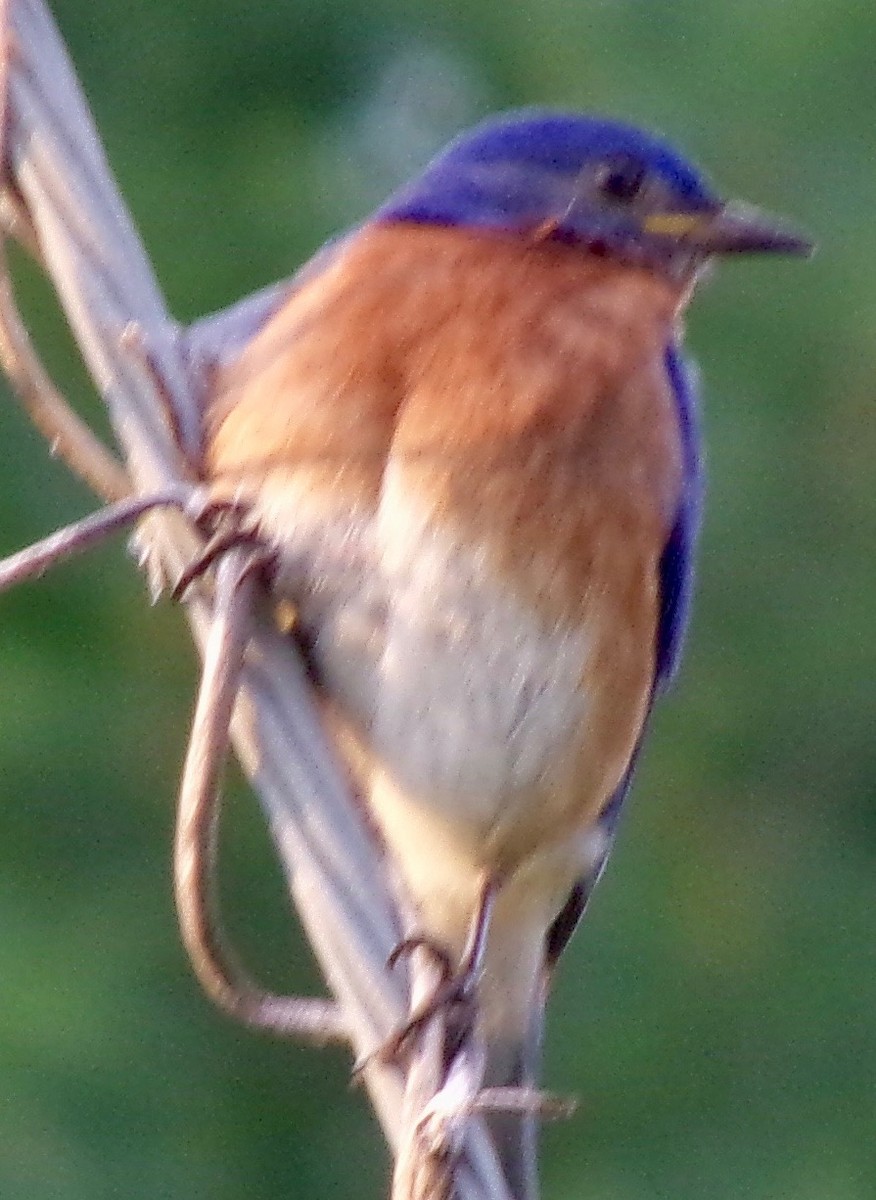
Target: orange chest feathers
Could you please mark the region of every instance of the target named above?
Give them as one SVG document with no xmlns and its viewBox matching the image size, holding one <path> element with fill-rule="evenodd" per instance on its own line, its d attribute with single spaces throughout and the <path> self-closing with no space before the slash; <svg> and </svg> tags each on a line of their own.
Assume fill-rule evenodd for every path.
<svg viewBox="0 0 876 1200">
<path fill-rule="evenodd" d="M 212 410 L 208 474 L 247 494 L 268 477 L 279 489 L 293 481 L 364 516 L 376 510 L 388 487 L 451 537 L 480 546 L 495 572 L 565 619 L 598 577 L 628 556 L 658 555 L 677 502 L 681 471 L 677 415 L 662 361 L 680 302 L 674 289 L 648 272 L 603 263 L 565 246 L 540 245 L 448 229 L 396 225 L 368 228 L 343 245 L 323 272 L 300 289 L 223 376 Z"/>
</svg>

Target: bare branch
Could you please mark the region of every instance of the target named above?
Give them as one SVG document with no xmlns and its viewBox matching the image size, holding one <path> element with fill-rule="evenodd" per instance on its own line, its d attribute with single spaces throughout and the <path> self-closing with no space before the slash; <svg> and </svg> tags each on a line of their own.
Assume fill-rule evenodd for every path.
<svg viewBox="0 0 876 1200">
<path fill-rule="evenodd" d="M 421 1130 L 422 1113 L 441 1088 L 445 1073 L 446 1022 L 440 1012 L 421 1031 L 416 1043 L 416 1053 L 411 1055 L 408 1066 L 398 1148 L 392 1185 L 391 1200 L 443 1200 L 450 1195 L 455 1165 L 461 1146 L 446 1139 L 428 1144 L 424 1141 Z M 434 956 L 422 949 L 415 951 L 416 955 L 412 981 L 411 1011 L 415 1011 L 434 995 L 443 978 Z"/>
<path fill-rule="evenodd" d="M 128 527 L 147 512 L 160 507 L 184 508 L 193 494 L 190 486 L 120 501 L 59 530 L 38 542 L 0 561 L 0 593 L 32 578 L 40 576 L 57 563 L 88 550 L 112 534 Z"/>
<path fill-rule="evenodd" d="M 55 386 L 34 350 L 20 317 L 12 290 L 5 247 L 0 237 L 0 361 L 30 419 L 47 440 L 52 454 L 61 458 L 73 473 L 105 500 L 118 500 L 130 493 L 130 481 L 122 465 L 73 411 Z"/>
<path fill-rule="evenodd" d="M 2 0 L 5 92 L 4 165 L 9 184 L 27 211 L 40 251 L 89 367 L 107 406 L 119 443 L 136 468 L 138 486 L 155 487 L 189 474 L 199 454 L 200 416 L 195 389 L 177 347 L 178 329 L 169 317 L 151 269 L 113 181 L 98 136 L 56 29 L 42 0 Z M 149 359 L 119 352 L 119 338 L 133 326 L 141 330 Z M 160 372 L 174 411 L 167 413 L 163 396 L 156 397 L 155 375 Z"/>
<path fill-rule="evenodd" d="M 350 1041 L 338 1006 L 329 1001 L 271 994 L 256 986 L 236 963 L 224 940 L 214 892 L 219 796 L 219 779 L 229 740 L 229 728 L 250 629 L 254 590 L 263 561 L 257 551 L 230 551 L 219 566 L 213 615 L 204 655 L 202 678 L 180 790 L 175 841 L 175 891 L 182 939 L 201 986 L 220 1009 L 247 1026 L 288 1037 L 297 1037 L 322 1045 L 330 1041 Z"/>
</svg>

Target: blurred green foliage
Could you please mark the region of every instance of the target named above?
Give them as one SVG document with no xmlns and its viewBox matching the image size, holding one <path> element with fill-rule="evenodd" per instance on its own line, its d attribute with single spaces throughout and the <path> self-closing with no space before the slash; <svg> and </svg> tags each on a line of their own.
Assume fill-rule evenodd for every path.
<svg viewBox="0 0 876 1200">
<path fill-rule="evenodd" d="M 552 1200 L 868 1200 L 876 1194 L 876 809 L 874 799 L 874 378 L 876 374 L 876 90 L 873 85 L 876 8 L 859 0 L 666 0 L 477 0 L 416 6 L 392 0 L 150 0 L 58 0 L 55 6 L 122 183 L 177 315 L 190 320 L 294 269 L 326 235 L 354 220 L 456 130 L 492 109 L 542 103 L 612 112 L 662 129 L 711 170 L 725 190 L 795 216 L 822 244 L 814 263 L 729 263 L 697 299 L 688 340 L 703 368 L 710 485 L 695 621 L 680 686 L 659 714 L 614 861 L 585 928 L 568 952 L 551 1007 L 547 1082 L 583 1098 L 578 1117 L 545 1133 L 545 1194 Z M 0 1196 L 5 1200 L 213 1200 L 381 1196 L 387 1164 L 363 1100 L 349 1092 L 345 1057 L 262 1041 L 225 1024 L 198 994 L 176 938 L 168 868 L 173 798 L 197 673 L 181 619 L 167 604 L 149 611 L 137 576 L 116 545 L 1 600 L 0 642 Z M 294 927 L 254 801 L 236 784 L 229 807 L 223 862 L 230 920 L 253 965 L 277 986 L 316 989 L 320 983 Z M 91 507 L 9 403 L 4 403 L 0 551 L 10 551 Z M 98 412 L 45 288 L 22 272 L 44 353 L 85 412 Z"/>
</svg>

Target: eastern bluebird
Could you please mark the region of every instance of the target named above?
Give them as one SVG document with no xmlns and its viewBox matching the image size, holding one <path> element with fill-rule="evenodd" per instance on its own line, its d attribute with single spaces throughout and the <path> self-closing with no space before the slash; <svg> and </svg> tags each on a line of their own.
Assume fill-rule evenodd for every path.
<svg viewBox="0 0 876 1200">
<path fill-rule="evenodd" d="M 244 501 L 276 555 L 275 590 L 295 604 L 298 629 L 333 727 L 358 788 L 417 908 L 423 933 L 457 968 L 472 967 L 479 1031 L 487 1046 L 486 1084 L 514 1086 L 532 1079 L 547 972 L 570 934 L 604 863 L 653 702 L 673 677 L 687 615 L 701 488 L 694 382 L 680 352 L 682 315 L 702 268 L 714 254 L 809 251 L 809 241 L 753 209 L 724 203 L 688 161 L 657 137 L 615 121 L 526 110 L 486 123 L 461 136 L 362 225 L 323 251 L 301 274 L 291 295 L 217 378 L 208 414 L 206 472 L 218 497 Z M 492 1119 L 514 1196 L 530 1195 L 533 1156 L 516 1118 Z M 480 954 L 466 962 L 474 930 Z"/>
</svg>

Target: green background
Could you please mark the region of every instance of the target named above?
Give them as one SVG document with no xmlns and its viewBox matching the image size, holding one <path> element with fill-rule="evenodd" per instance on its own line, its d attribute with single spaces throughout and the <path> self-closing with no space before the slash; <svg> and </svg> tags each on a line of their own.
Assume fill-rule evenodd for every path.
<svg viewBox="0 0 876 1200">
<path fill-rule="evenodd" d="M 543 1160 L 547 1200 L 871 1200 L 876 1192 L 876 824 L 874 803 L 874 379 L 876 375 L 876 10 L 870 0 L 474 1 L 315 0 L 69 0 L 56 6 L 121 182 L 177 316 L 187 321 L 293 270 L 327 235 L 360 216 L 452 133 L 489 111 L 535 102 L 611 112 L 662 129 L 706 166 L 726 191 L 793 216 L 822 243 L 814 262 L 729 263 L 700 293 L 689 321 L 688 343 L 702 367 L 710 487 L 695 618 L 680 686 L 660 711 L 613 862 L 586 924 L 564 961 L 550 1013 L 547 1082 L 582 1099 L 576 1119 L 547 1130 Z M 0 601 L 0 1191 L 1 1200 L 249 1200 L 381 1196 L 388 1168 L 378 1133 L 338 1051 L 318 1053 L 240 1033 L 211 1010 L 191 979 L 176 934 L 168 870 L 173 800 L 197 674 L 180 615 L 166 603 L 153 610 L 119 542 Z M 275 987 L 319 988 L 307 950 L 298 939 L 254 801 L 237 785 L 231 799 L 224 856 L 228 917 L 253 966 Z M 1 404 L 0 552 L 10 551 L 92 507 L 12 406 Z M 85 412 L 97 411 L 47 300 L 28 274 L 27 292 L 46 357 Z"/>
</svg>

